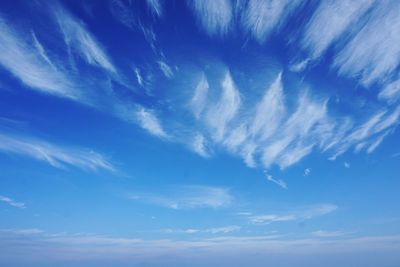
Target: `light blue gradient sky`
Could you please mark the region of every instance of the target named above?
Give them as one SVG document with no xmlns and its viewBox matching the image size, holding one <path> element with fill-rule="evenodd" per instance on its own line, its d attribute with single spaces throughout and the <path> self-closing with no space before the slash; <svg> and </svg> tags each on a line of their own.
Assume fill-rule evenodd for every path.
<svg viewBox="0 0 400 267">
<path fill-rule="evenodd" d="M 371 266 L 394 267 L 400 263 L 399 155 L 400 79 L 400 3 L 396 1 L 256 1 L 225 0 L 195 1 L 121 0 L 89 1 L 2 1 L 0 9 L 0 265 L 12 267 L 29 266 L 291 266 Z"/>
</svg>

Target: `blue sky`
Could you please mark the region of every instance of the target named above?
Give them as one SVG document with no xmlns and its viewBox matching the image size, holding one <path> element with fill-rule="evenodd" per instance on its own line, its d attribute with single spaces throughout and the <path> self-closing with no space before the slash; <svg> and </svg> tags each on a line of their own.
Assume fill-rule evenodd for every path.
<svg viewBox="0 0 400 267">
<path fill-rule="evenodd" d="M 398 126 L 400 119 L 400 2 L 367 0 L 351 1 L 283 1 L 235 0 L 171 1 L 148 0 L 134 1 L 17 1 L 0 2 L 0 265 L 12 267 L 29 266 L 155 266 L 398 266 L 400 261 L 399 159 L 400 147 Z"/>
</svg>

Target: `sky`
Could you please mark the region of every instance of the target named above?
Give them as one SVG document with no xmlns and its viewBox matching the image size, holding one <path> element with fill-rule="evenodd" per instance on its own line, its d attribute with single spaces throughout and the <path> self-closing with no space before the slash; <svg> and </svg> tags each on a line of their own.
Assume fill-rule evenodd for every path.
<svg viewBox="0 0 400 267">
<path fill-rule="evenodd" d="M 396 267 L 400 265 L 400 169 L 400 45 L 400 2 L 395 0 L 325 0 L 248 0 L 141 0 L 29 1 L 0 1 L 0 266 L 15 267 L 63 266 L 74 267 L 242 266 L 355 267 Z"/>
</svg>

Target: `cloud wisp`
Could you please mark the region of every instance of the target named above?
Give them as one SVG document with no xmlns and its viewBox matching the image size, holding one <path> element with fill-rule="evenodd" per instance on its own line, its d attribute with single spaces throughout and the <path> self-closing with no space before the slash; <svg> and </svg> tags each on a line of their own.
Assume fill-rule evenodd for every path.
<svg viewBox="0 0 400 267">
<path fill-rule="evenodd" d="M 165 192 L 157 194 L 151 193 L 136 193 L 130 194 L 129 199 L 138 201 L 163 207 L 173 209 L 183 209 L 206 208 L 220 208 L 229 206 L 233 200 L 233 196 L 230 194 L 228 189 L 218 187 L 202 186 L 197 186 L 192 185 L 188 186 L 178 186 Z"/>
<path fill-rule="evenodd" d="M 139 108 L 137 112 L 136 113 L 136 117 L 139 124 L 142 128 L 146 130 L 151 134 L 161 138 L 167 138 L 168 136 L 166 132 L 164 130 L 159 120 L 156 116 L 151 110 L 147 110 L 143 108 Z"/>
<path fill-rule="evenodd" d="M 188 1 L 188 5 L 192 10 L 196 18 L 199 23 L 207 33 L 213 36 L 216 35 L 223 35 L 227 33 L 231 27 L 233 16 L 233 9 L 230 0 L 205 0 L 201 1 L 195 0 L 192 1 Z"/>
<path fill-rule="evenodd" d="M 175 233 L 188 234 L 214 234 L 212 235 L 219 234 L 223 234 L 235 232 L 240 231 L 242 227 L 235 225 L 229 225 L 231 226 L 216 227 L 212 228 L 200 229 L 193 228 L 185 229 L 166 229 L 162 231 L 165 233 L 170 233 L 177 234 Z"/>
<path fill-rule="evenodd" d="M 54 15 L 61 31 L 63 34 L 65 43 L 70 53 L 74 53 L 77 55 L 89 64 L 103 69 L 108 72 L 115 74 L 117 71 L 111 60 L 105 51 L 99 43 L 91 33 L 87 30 L 85 25 L 71 14 L 64 8 L 60 6 L 56 6 L 54 9 Z"/>
<path fill-rule="evenodd" d="M 1 195 L 0 196 L 0 202 L 2 202 L 7 204 L 13 207 L 21 209 L 25 209 L 26 207 L 25 203 L 16 201 L 14 199 Z"/>
<path fill-rule="evenodd" d="M 301 43 L 303 47 L 309 51 L 311 58 L 317 59 L 323 55 L 323 53 L 348 31 L 352 29 L 351 25 L 357 22 L 374 2 L 374 0 L 364 0 L 352 2 L 344 1 L 321 1 L 306 27 Z"/>
<path fill-rule="evenodd" d="M 268 181 L 273 183 L 284 189 L 288 189 L 288 187 L 285 181 L 284 181 L 280 179 L 274 179 L 271 174 L 270 176 L 268 173 L 265 173 L 266 178 Z"/>
<path fill-rule="evenodd" d="M 292 211 L 293 212 L 274 214 L 252 215 L 247 216 L 250 223 L 255 224 L 268 224 L 276 222 L 284 222 L 291 221 L 306 220 L 325 215 L 333 212 L 339 208 L 335 205 L 331 204 L 322 204 L 320 205 L 316 205 Z"/>
<path fill-rule="evenodd" d="M 11 135 L 0 134 L 0 151 L 4 153 L 9 153 L 21 155 L 45 162 L 56 168 L 64 168 L 67 166 L 72 166 L 88 170 L 92 170 L 95 171 L 101 169 L 111 171 L 115 170 L 113 165 L 102 155 L 94 151 L 81 149 L 64 147 L 34 138 Z"/>
<path fill-rule="evenodd" d="M 0 18 L 0 65 L 8 71 L 24 84 L 33 89 L 43 92 L 72 99 L 76 99 L 80 97 L 80 92 L 73 87 L 73 82 L 62 72 L 55 69 L 49 58 L 45 53 L 43 47 L 39 42 L 35 34 L 24 36 L 20 34 L 18 30 L 12 28 L 4 19 Z M 29 38 L 33 38 L 34 46 L 30 45 L 33 41 Z"/>
<path fill-rule="evenodd" d="M 332 160 L 353 147 L 357 152 L 363 150 L 370 154 L 396 126 L 400 113 L 400 109 L 386 109 L 376 113 L 365 121 L 357 124 L 349 117 L 335 117 L 329 114 L 328 105 L 328 99 L 314 99 L 308 90 L 301 90 L 294 106 L 289 105 L 285 92 L 282 74 L 278 74 L 276 78 L 266 89 L 262 98 L 252 106 L 242 104 L 241 92 L 228 71 L 220 83 L 222 91 L 219 97 L 215 97 L 214 91 L 218 88 L 219 84 L 210 84 L 207 77 L 203 75 L 195 88 L 188 105 L 197 121 L 203 122 L 206 127 L 202 127 L 195 129 L 202 134 L 201 144 L 205 143 L 220 145 L 232 153 L 240 156 L 249 167 L 261 166 L 268 170 L 272 165 L 277 165 L 284 169 L 298 162 L 313 151 L 318 150 L 325 152 L 329 151 Z M 278 185 L 285 187 L 281 181 Z"/>
<path fill-rule="evenodd" d="M 264 43 L 267 38 L 271 32 L 278 29 L 285 22 L 287 18 L 299 5 L 302 2 L 298 0 L 289 1 L 287 0 L 278 1 L 250 0 L 247 4 L 241 15 L 242 23 L 243 27 L 255 37 L 260 43 Z"/>
</svg>

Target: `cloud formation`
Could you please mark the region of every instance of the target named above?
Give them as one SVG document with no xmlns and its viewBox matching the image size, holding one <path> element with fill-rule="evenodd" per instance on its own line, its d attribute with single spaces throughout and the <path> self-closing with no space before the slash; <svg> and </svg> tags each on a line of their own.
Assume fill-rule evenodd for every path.
<svg viewBox="0 0 400 267">
<path fill-rule="evenodd" d="M 0 134 L 0 151 L 4 153 L 12 153 L 28 157 L 45 162 L 56 168 L 64 168 L 67 166 L 72 166 L 84 169 L 96 171 L 97 170 L 102 169 L 110 171 L 115 171 L 114 166 L 102 155 L 94 151 L 75 148 L 70 148 L 57 145 L 41 140 L 35 138 L 11 135 Z"/>
<path fill-rule="evenodd" d="M 75 99 L 80 98 L 80 92 L 75 89 L 70 79 L 60 71 L 56 70 L 51 62 L 44 49 L 34 34 L 30 36 L 33 40 L 33 47 L 31 40 L 26 36 L 21 35 L 18 30 L 12 28 L 9 23 L 0 17 L 0 65 L 27 86 L 39 91 L 59 96 Z"/>
<path fill-rule="evenodd" d="M 129 198 L 133 200 L 142 201 L 142 202 L 160 206 L 173 209 L 211 208 L 217 208 L 229 206 L 233 199 L 228 189 L 218 187 L 202 186 L 197 186 L 191 185 L 189 186 L 179 186 L 166 192 L 157 194 L 149 193 L 135 193 L 130 195 Z"/>
<path fill-rule="evenodd" d="M 332 204 L 322 204 L 299 209 L 288 213 L 274 214 L 252 215 L 248 216 L 249 221 L 254 224 L 268 224 L 276 222 L 281 222 L 301 220 L 306 220 L 325 215 L 335 211 L 338 207 Z"/>
<path fill-rule="evenodd" d="M 203 28 L 208 34 L 213 35 L 226 34 L 230 28 L 233 17 L 233 12 L 232 8 L 231 1 L 227 0 L 192 0 L 188 1 L 188 5 L 192 10 L 197 20 Z"/>
<path fill-rule="evenodd" d="M 54 14 L 57 21 L 60 29 L 63 34 L 65 43 L 67 45 L 69 53 L 74 53 L 77 55 L 89 64 L 103 69 L 107 71 L 112 73 L 116 73 L 116 69 L 104 49 L 90 32 L 87 30 L 85 25 L 65 9 L 60 6 L 54 7 Z"/>
<path fill-rule="evenodd" d="M 136 113 L 136 117 L 140 126 L 144 129 L 148 131 L 149 133 L 158 137 L 165 138 L 168 136 L 167 134 L 162 127 L 161 124 L 158 119 L 155 115 L 151 110 L 147 110 L 143 108 L 139 108 L 137 112 Z"/>
<path fill-rule="evenodd" d="M 0 202 L 3 202 L 13 207 L 20 208 L 18 209 L 22 209 L 26 208 L 26 207 L 25 203 L 19 202 L 16 201 L 8 197 L 0 195 Z"/>
</svg>

